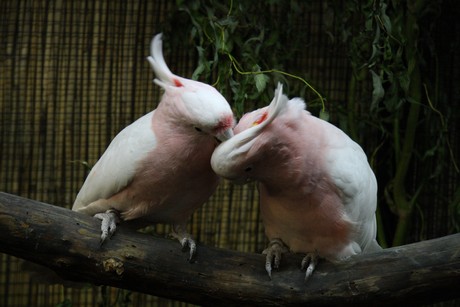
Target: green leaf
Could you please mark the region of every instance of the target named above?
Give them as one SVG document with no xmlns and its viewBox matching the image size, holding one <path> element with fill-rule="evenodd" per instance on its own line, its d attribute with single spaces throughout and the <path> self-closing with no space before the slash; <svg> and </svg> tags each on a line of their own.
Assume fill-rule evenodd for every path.
<svg viewBox="0 0 460 307">
<path fill-rule="evenodd" d="M 205 66 L 202 62 L 201 64 L 199 64 L 195 70 L 192 75 L 192 80 L 198 80 L 199 76 L 204 72 L 206 67 Z"/>
<path fill-rule="evenodd" d="M 259 93 L 264 91 L 266 87 L 269 77 L 262 73 L 260 73 L 254 75 L 254 79 L 256 87 Z"/>
<path fill-rule="evenodd" d="M 398 78 L 399 83 L 404 92 L 407 93 L 409 92 L 410 80 L 410 78 L 408 74 L 406 73 L 402 73 Z"/>
<path fill-rule="evenodd" d="M 319 118 L 326 121 L 329 121 L 330 115 L 329 117 L 329 113 L 325 110 L 321 109 L 319 114 Z"/>
<path fill-rule="evenodd" d="M 376 74 L 373 70 L 370 70 L 372 76 L 372 80 L 373 88 L 372 95 L 371 110 L 376 110 L 379 103 L 383 98 L 385 93 L 385 91 L 382 85 L 382 80 L 380 76 Z"/>
<path fill-rule="evenodd" d="M 392 33 L 392 24 L 390 19 L 386 12 L 387 5 L 383 3 L 382 5 L 380 14 L 381 20 L 385 29 L 388 33 Z"/>
</svg>

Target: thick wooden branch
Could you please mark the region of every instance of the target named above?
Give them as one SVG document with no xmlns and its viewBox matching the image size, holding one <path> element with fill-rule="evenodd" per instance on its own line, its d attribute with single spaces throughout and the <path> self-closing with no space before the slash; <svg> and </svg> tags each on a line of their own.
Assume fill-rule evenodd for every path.
<svg viewBox="0 0 460 307">
<path fill-rule="evenodd" d="M 317 305 L 370 305 L 394 303 L 426 303 L 460 297 L 460 234 L 384 250 L 378 253 L 356 256 L 339 264 L 322 261 L 307 283 L 303 282 L 304 273 L 299 270 L 301 255 L 289 255 L 284 258 L 281 268 L 273 273 L 273 280 L 269 279 L 264 269 L 264 255 L 245 253 L 199 245 L 195 261 L 191 263 L 186 261 L 188 253 L 181 252 L 179 242 L 136 232 L 121 225 L 112 239 L 100 247 L 100 222 L 93 218 L 69 210 L 0 192 L 0 251 L 49 267 L 69 279 L 113 286 L 202 305 L 209 305 L 219 303 L 245 305 L 263 304 L 267 306 L 308 304 Z"/>
</svg>

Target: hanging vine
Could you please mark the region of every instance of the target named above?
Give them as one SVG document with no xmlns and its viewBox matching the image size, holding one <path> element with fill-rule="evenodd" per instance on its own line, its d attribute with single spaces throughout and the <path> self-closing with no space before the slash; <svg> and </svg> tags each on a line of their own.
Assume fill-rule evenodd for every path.
<svg viewBox="0 0 460 307">
<path fill-rule="evenodd" d="M 392 239 L 385 239 L 383 228 L 379 229 L 380 243 L 384 244 L 401 245 L 407 240 L 408 232 L 414 209 L 418 204 L 418 196 L 428 188 L 428 183 L 437 176 L 449 165 L 459 171 L 447 136 L 448 122 L 447 111 L 436 90 L 438 79 L 427 73 L 427 57 L 435 56 L 432 31 L 441 9 L 441 1 L 407 0 L 409 1 L 385 0 L 355 1 L 350 0 L 339 3 L 333 2 L 329 5 L 335 14 L 338 26 L 335 32 L 347 48 L 351 66 L 349 106 L 347 110 L 351 134 L 357 138 L 358 123 L 364 122 L 375 130 L 381 137 L 372 157 L 383 157 L 375 167 L 387 175 L 380 173 L 378 178 L 389 177 L 383 188 L 386 204 L 398 218 Z M 356 95 L 356 83 L 370 80 L 372 90 L 370 103 L 360 109 L 365 110 L 360 114 L 355 113 L 357 103 L 363 103 Z M 429 159 L 439 161 L 435 170 L 427 168 L 418 171 L 425 174 L 416 178 L 409 176 L 416 164 L 427 163 Z M 442 161 L 447 150 L 450 159 Z M 380 220 L 379 227 L 383 224 Z"/>
<path fill-rule="evenodd" d="M 286 91 L 294 90 L 296 94 L 308 92 L 307 97 L 313 97 L 308 102 L 309 107 L 314 108 L 319 105 L 321 117 L 327 118 L 324 98 L 309 82 L 300 76 L 292 74 L 284 70 L 305 42 L 294 30 L 296 22 L 302 17 L 301 10 L 295 1 L 235 1 L 195 0 L 189 1 L 177 0 L 178 11 L 172 18 L 175 27 L 180 27 L 187 36 L 191 38 L 198 53 L 198 64 L 192 76 L 195 79 L 215 80 L 213 85 L 226 97 L 231 97 L 232 103 L 235 113 L 239 116 L 255 107 L 265 106 L 271 99 L 277 82 L 282 80 L 286 87 Z"/>
</svg>

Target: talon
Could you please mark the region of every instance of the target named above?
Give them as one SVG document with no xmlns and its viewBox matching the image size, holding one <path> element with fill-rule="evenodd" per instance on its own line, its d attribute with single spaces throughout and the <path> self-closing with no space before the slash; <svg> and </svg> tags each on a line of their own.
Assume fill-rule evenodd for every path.
<svg viewBox="0 0 460 307">
<path fill-rule="evenodd" d="M 182 247 L 182 251 L 185 251 L 188 245 L 190 251 L 188 262 L 192 262 L 194 256 L 196 251 L 196 244 L 194 240 L 192 239 L 190 234 L 185 230 L 183 225 L 173 225 L 173 231 L 171 234 L 171 236 L 177 239 L 180 243 Z"/>
<path fill-rule="evenodd" d="M 309 254 L 308 254 L 302 259 L 301 264 L 301 269 L 302 271 L 306 269 L 308 264 L 309 264 L 310 260 L 310 258 L 311 258 Z"/>
<path fill-rule="evenodd" d="M 195 255 L 196 249 L 196 244 L 194 240 L 190 240 L 189 245 L 190 251 L 190 255 L 188 261 L 191 262 L 192 262 L 193 259 Z"/>
<path fill-rule="evenodd" d="M 268 274 L 270 279 L 272 279 L 271 272 L 272 270 L 271 261 L 266 261 L 265 267 L 266 271 Z"/>
<path fill-rule="evenodd" d="M 305 282 L 309 279 L 317 265 L 319 257 L 318 256 L 316 253 L 309 253 L 302 259 L 301 266 L 301 270 L 302 270 L 306 269 L 305 278 Z"/>
<path fill-rule="evenodd" d="M 271 280 L 272 278 L 271 273 L 273 268 L 277 269 L 279 267 L 281 259 L 281 255 L 289 250 L 287 248 L 281 240 L 277 239 L 274 239 L 270 241 L 269 245 L 262 253 L 262 254 L 266 254 L 266 259 L 265 268 Z M 273 262 L 273 267 L 272 265 Z"/>
<path fill-rule="evenodd" d="M 184 251 L 185 252 L 187 247 L 189 247 L 189 257 L 188 261 L 190 262 L 192 261 L 196 251 L 196 244 L 194 240 L 190 238 L 183 238 L 180 242 L 182 246 L 182 251 Z"/>
<path fill-rule="evenodd" d="M 110 239 L 115 232 L 117 223 L 120 221 L 119 214 L 116 210 L 107 210 L 106 212 L 102 213 L 98 213 L 94 215 L 94 217 L 101 220 L 101 232 L 100 245 L 101 245 L 108 239 Z"/>
<path fill-rule="evenodd" d="M 272 269 L 273 253 L 272 249 L 270 247 L 266 249 L 261 253 L 266 254 L 266 258 L 265 269 L 268 274 L 270 278 L 271 279 L 272 279 L 271 275 Z"/>
<path fill-rule="evenodd" d="M 188 244 L 187 238 L 182 238 L 182 240 L 180 240 L 180 243 L 182 247 L 182 249 L 184 252 L 187 246 L 187 242 Z"/>
</svg>

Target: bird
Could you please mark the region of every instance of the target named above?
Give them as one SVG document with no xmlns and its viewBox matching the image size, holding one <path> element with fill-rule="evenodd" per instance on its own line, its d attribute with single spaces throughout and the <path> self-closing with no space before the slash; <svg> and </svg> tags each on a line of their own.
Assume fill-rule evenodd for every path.
<svg viewBox="0 0 460 307">
<path fill-rule="evenodd" d="M 195 254 L 196 244 L 186 228 L 187 221 L 194 211 L 205 203 L 218 186 L 219 178 L 210 167 L 210 158 L 217 144 L 232 137 L 235 120 L 229 103 L 215 88 L 207 84 L 178 76 L 172 73 L 164 60 L 162 48 L 162 34 L 158 33 L 152 40 L 150 47 L 151 55 L 146 57 L 156 76 L 153 82 L 165 90 L 157 108 L 141 117 L 120 131 L 113 139 L 103 154 L 91 169 L 75 199 L 72 210 L 93 216 L 101 221 L 101 245 L 113 235 L 118 223 L 136 221 L 144 223 L 172 223 L 172 236 L 180 241 L 184 249 L 190 247 L 190 261 Z"/>
<path fill-rule="evenodd" d="M 259 195 L 260 211 L 265 233 L 270 242 L 263 252 L 266 256 L 265 268 L 271 280 L 273 267 L 278 269 L 282 255 L 288 252 L 305 254 L 300 267 L 305 271 L 305 282 L 309 279 L 316 267 L 319 259 L 323 258 L 332 262 L 338 262 L 360 253 L 377 251 L 381 249 L 376 239 L 377 224 L 375 214 L 377 202 L 377 182 L 363 149 L 340 129 L 329 123 L 312 115 L 306 108 L 305 102 L 300 98 L 289 99 L 282 92 L 282 84 L 278 84 L 274 97 L 269 106 L 245 114 L 234 128 L 234 137 L 220 144 L 213 153 L 211 160 L 212 167 L 217 174 L 232 181 L 243 184 L 253 180 L 257 181 Z"/>
</svg>

